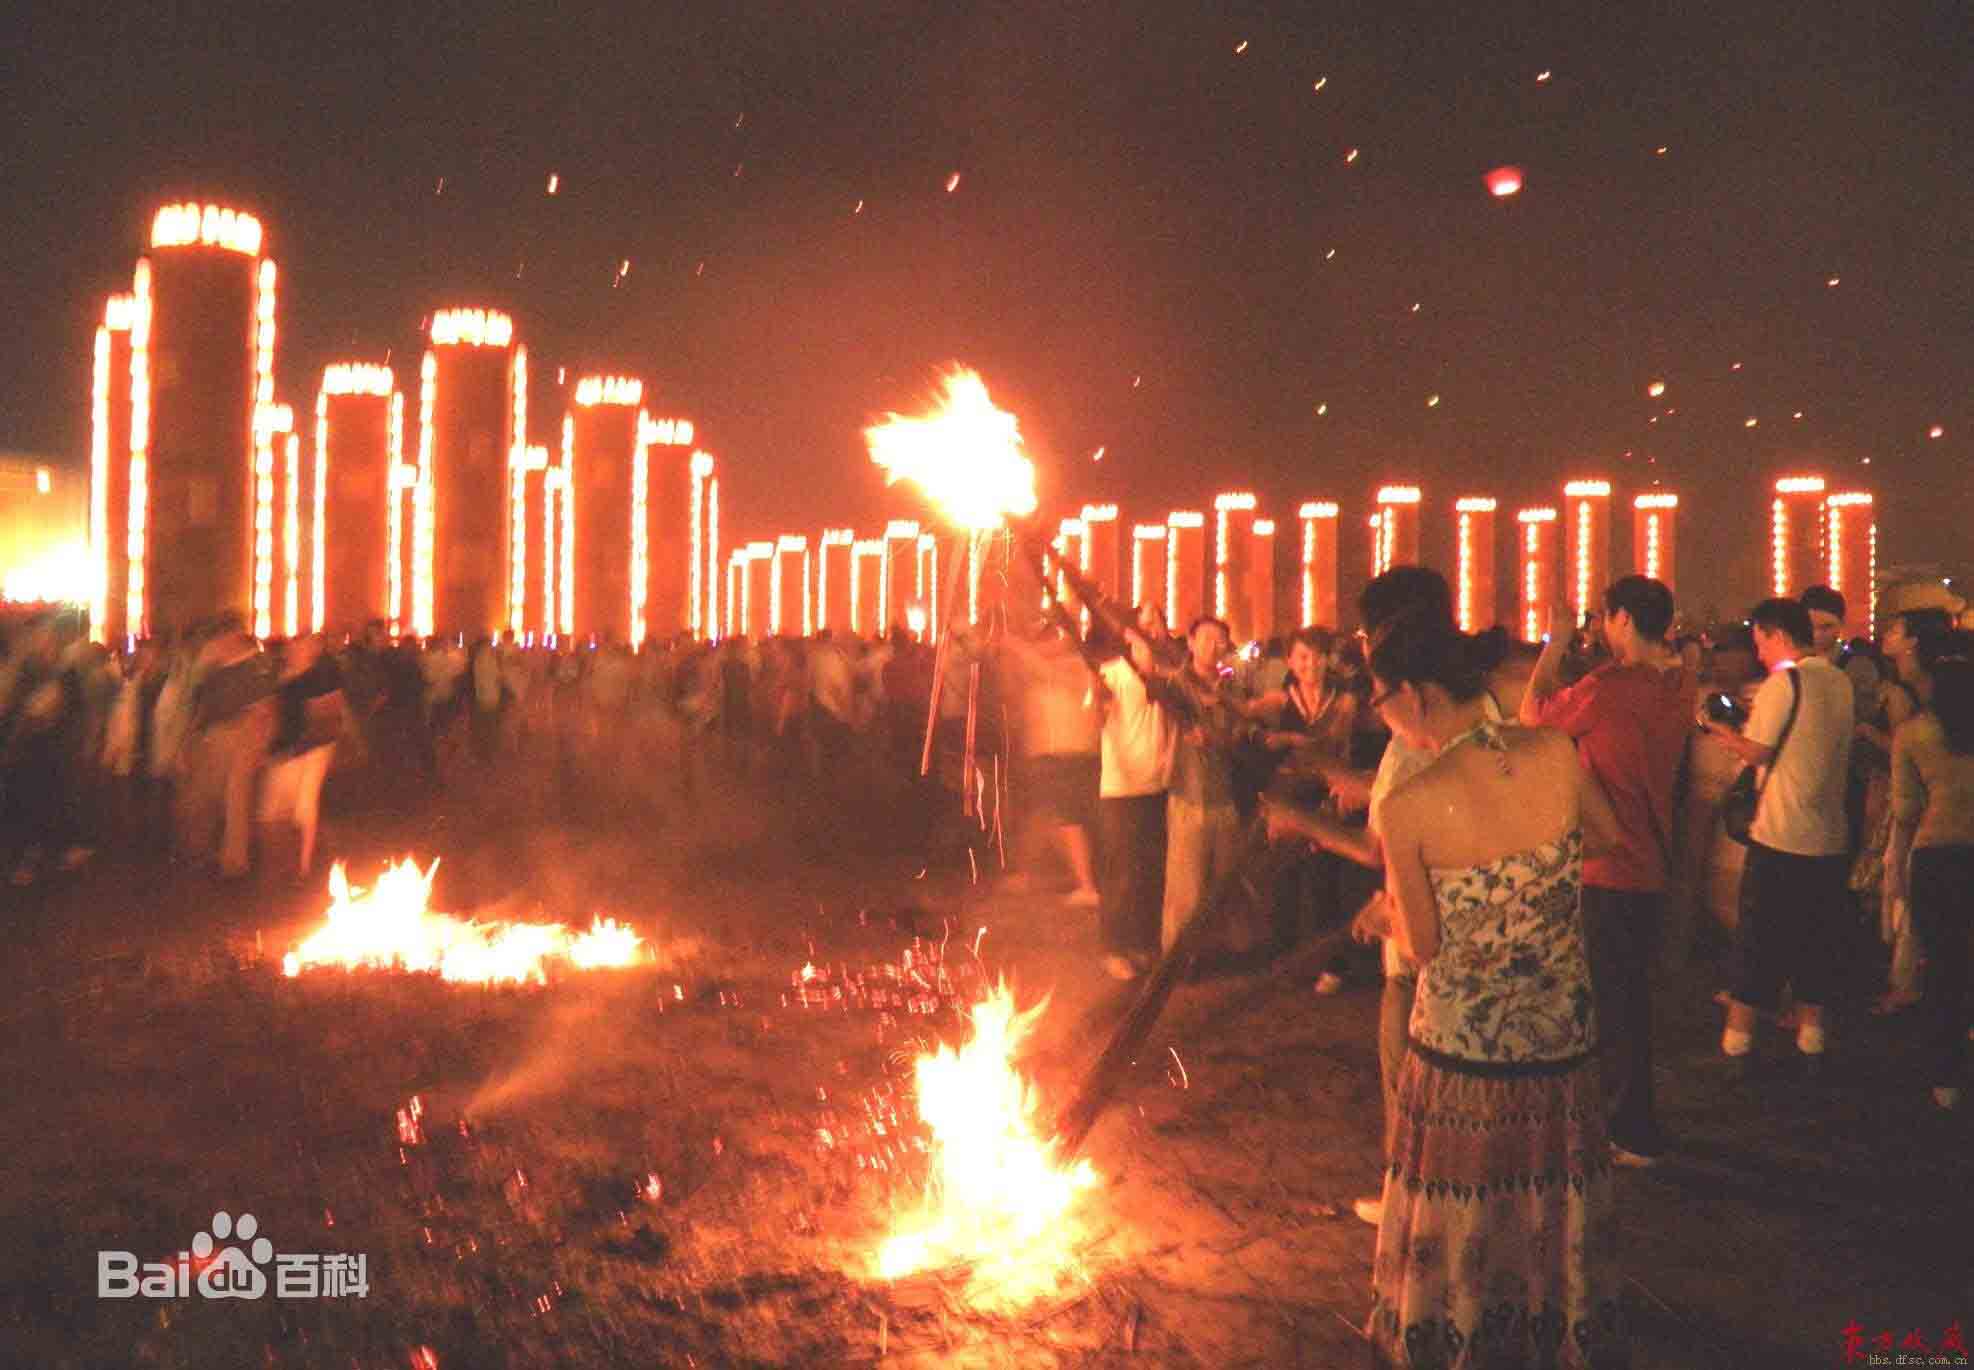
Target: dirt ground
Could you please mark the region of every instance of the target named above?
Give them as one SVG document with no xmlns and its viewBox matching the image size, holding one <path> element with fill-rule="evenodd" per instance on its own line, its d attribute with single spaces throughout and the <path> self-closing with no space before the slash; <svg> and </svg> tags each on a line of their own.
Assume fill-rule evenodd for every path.
<svg viewBox="0 0 1974 1370">
<path fill-rule="evenodd" d="M 326 841 L 363 882 L 392 854 L 443 857 L 435 906 L 485 916 L 629 919 L 657 952 L 656 965 L 492 992 L 399 975 L 281 977 L 278 957 L 321 916 L 324 882 L 223 885 L 190 870 L 102 858 L 77 877 L 4 896 L 12 991 L 0 1016 L 0 1363 L 9 1366 L 756 1366 L 1357 1366 L 1375 1234 L 1349 1214 L 1350 1199 L 1375 1189 L 1379 1126 L 1374 979 L 1325 1000 L 1309 990 L 1321 949 L 1181 988 L 1089 1145 L 1102 1185 L 1078 1211 L 1079 1267 L 1055 1294 L 1014 1310 L 979 1312 L 954 1272 L 887 1283 L 871 1271 L 890 1214 L 915 1202 L 925 1163 L 909 1105 L 910 1060 L 926 1042 L 962 1036 L 959 1008 L 989 977 L 1011 977 L 1023 1001 L 1050 993 L 1029 1063 L 1047 1108 L 1066 1104 L 1123 1001 L 1096 969 L 1095 915 L 970 879 L 964 860 L 923 861 L 884 804 L 750 806 L 716 785 L 660 820 L 568 815 L 568 796 L 509 782 L 456 784 L 441 798 L 333 816 Z M 1717 1064 L 1713 967 L 1702 959 L 1661 985 L 1659 1097 L 1678 1152 L 1656 1170 L 1619 1174 L 1636 1364 L 1651 1367 L 1818 1367 L 1844 1364 L 1845 1330 L 1940 1333 L 1974 1318 L 1968 1262 L 1968 1128 L 1927 1105 L 1908 1022 L 1839 1015 L 1828 1074 L 1801 1079 L 1779 1033 L 1764 1037 L 1765 1066 L 1741 1081 Z M 364 1252 L 368 1297 L 314 1300 L 98 1300 L 95 1253 L 113 1248 L 167 1261 L 218 1211 L 252 1212 L 279 1252 Z M 931 988 L 899 978 L 908 951 Z"/>
</svg>

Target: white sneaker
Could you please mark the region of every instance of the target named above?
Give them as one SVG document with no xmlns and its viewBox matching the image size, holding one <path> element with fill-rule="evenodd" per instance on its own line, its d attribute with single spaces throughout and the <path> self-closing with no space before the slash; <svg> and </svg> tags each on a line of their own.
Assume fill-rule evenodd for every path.
<svg viewBox="0 0 1974 1370">
<path fill-rule="evenodd" d="M 1352 1204 L 1352 1211 L 1359 1220 L 1374 1227 L 1381 1225 L 1385 1205 L 1382 1195 L 1374 1197 L 1365 1197 L 1354 1200 Z"/>
<path fill-rule="evenodd" d="M 1324 971 L 1317 979 L 1314 986 L 1314 992 L 1321 996 L 1330 996 L 1339 993 L 1344 986 L 1344 982 L 1341 976 L 1331 971 Z"/>
</svg>

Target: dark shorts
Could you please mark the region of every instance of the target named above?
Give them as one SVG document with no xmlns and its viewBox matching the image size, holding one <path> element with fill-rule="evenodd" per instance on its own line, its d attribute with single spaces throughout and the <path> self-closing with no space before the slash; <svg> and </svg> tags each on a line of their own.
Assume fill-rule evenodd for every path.
<svg viewBox="0 0 1974 1370">
<path fill-rule="evenodd" d="M 1735 930 L 1731 998 L 1764 1011 L 1777 1009 L 1783 985 L 1792 985 L 1795 1001 L 1818 1006 L 1828 1003 L 1839 987 L 1843 961 L 1849 949 L 1852 902 L 1848 890 L 1849 856 L 1802 856 L 1750 844 L 1743 872 L 1739 919 Z"/>
<path fill-rule="evenodd" d="M 1028 796 L 1034 814 L 1062 825 L 1092 825 L 1101 778 L 1100 759 L 1097 755 L 1059 754 L 1031 757 L 1026 764 Z"/>
</svg>

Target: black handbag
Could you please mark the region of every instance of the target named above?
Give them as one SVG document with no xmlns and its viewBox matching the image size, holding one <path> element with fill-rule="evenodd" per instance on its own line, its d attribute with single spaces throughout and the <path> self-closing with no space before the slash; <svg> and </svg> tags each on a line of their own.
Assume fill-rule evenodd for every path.
<svg viewBox="0 0 1974 1370">
<path fill-rule="evenodd" d="M 1729 786 L 1722 804 L 1722 821 L 1727 836 L 1741 845 L 1752 845 L 1751 831 L 1758 811 L 1762 793 L 1780 758 L 1796 719 L 1801 700 L 1801 686 L 1797 669 L 1791 666 L 1788 671 L 1792 692 L 1790 710 L 1765 773 L 1758 776 L 1759 767 L 1745 765 Z"/>
</svg>

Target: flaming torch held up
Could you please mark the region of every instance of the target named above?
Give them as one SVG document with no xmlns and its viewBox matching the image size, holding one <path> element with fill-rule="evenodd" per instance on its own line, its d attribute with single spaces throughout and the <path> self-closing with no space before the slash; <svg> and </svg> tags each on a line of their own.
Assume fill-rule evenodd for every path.
<svg viewBox="0 0 1974 1370">
<path fill-rule="evenodd" d="M 944 377 L 944 398 L 937 408 L 921 416 L 887 415 L 884 422 L 865 430 L 872 461 L 885 469 L 888 483 L 909 480 L 950 520 L 975 539 L 999 529 L 1011 517 L 1025 517 L 1037 509 L 1034 465 L 1024 453 L 1017 418 L 994 405 L 983 379 L 969 368 L 956 368 Z M 937 642 L 931 695 L 920 773 L 929 774 L 937 712 L 950 652 L 950 636 L 936 620 L 930 626 Z M 950 615 L 969 556 L 952 555 L 944 594 L 934 604 Z"/>
</svg>

